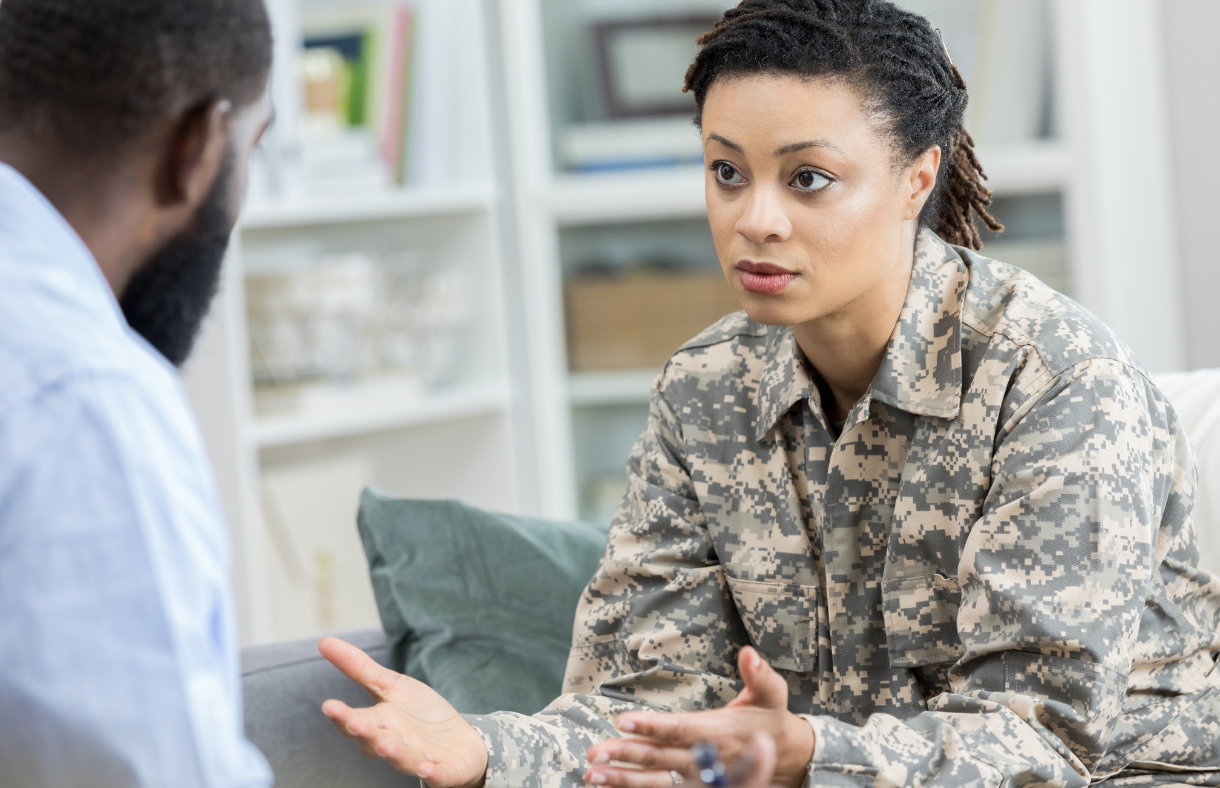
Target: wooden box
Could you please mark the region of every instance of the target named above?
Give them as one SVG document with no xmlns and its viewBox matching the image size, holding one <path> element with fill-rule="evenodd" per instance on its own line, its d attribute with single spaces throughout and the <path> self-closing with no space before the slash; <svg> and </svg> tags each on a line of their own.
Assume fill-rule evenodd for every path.
<svg viewBox="0 0 1220 788">
<path fill-rule="evenodd" d="M 725 315 L 739 310 L 740 306 L 732 290 L 721 274 L 657 272 L 638 272 L 616 277 L 605 276 L 573 278 L 565 287 L 567 337 L 570 369 L 574 371 L 594 371 L 624 369 L 659 369 L 680 346 Z"/>
</svg>

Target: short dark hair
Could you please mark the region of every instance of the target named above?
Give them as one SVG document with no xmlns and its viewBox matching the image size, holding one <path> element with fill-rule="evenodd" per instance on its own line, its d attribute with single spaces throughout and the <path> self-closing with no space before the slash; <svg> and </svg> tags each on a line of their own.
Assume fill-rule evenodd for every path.
<svg viewBox="0 0 1220 788">
<path fill-rule="evenodd" d="M 266 84 L 272 61 L 272 28 L 262 0 L 1 0 L 0 5 L 0 131 L 20 131 L 52 138 L 72 151 L 90 155 L 121 148 L 142 137 L 160 121 L 225 98 L 242 107 L 257 99 Z"/>
<path fill-rule="evenodd" d="M 983 171 L 973 149 L 973 141 L 962 123 L 969 96 L 965 82 L 946 51 L 942 40 L 926 19 L 885 0 L 744 0 L 698 40 L 702 48 L 686 75 L 686 90 L 694 93 L 700 114 L 709 89 L 718 79 L 759 74 L 789 74 L 803 78 L 828 77 L 844 79 L 862 93 L 883 120 L 905 166 L 936 144 L 942 152 L 938 183 L 921 216 L 921 224 L 930 227 L 948 242 L 977 249 L 982 246 L 974 215 L 992 230 L 1004 229 L 990 214 L 991 192 L 982 185 Z"/>
</svg>

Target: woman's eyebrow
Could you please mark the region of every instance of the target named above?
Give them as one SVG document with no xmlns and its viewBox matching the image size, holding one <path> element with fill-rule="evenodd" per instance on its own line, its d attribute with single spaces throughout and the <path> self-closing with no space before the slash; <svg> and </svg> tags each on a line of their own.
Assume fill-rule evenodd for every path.
<svg viewBox="0 0 1220 788">
<path fill-rule="evenodd" d="M 783 146 L 777 149 L 773 155 L 780 157 L 811 148 L 824 148 L 838 152 L 842 152 L 837 146 L 825 139 L 819 139 L 795 143 Z M 711 133 L 708 138 L 708 142 L 715 141 L 739 153 L 744 153 L 744 147 L 716 133 Z"/>
<path fill-rule="evenodd" d="M 839 148 L 829 141 L 822 139 L 814 140 L 795 143 L 780 147 L 775 152 L 775 156 L 780 157 L 811 148 L 826 148 L 837 152 L 841 152 Z"/>
<path fill-rule="evenodd" d="M 744 153 L 744 150 L 742 146 L 727 139 L 715 133 L 711 133 L 708 138 L 708 142 L 715 141 L 739 153 Z"/>
</svg>

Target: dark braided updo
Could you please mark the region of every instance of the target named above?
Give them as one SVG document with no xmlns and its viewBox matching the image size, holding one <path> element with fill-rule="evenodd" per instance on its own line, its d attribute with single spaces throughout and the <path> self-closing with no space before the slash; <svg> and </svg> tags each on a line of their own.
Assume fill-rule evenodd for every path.
<svg viewBox="0 0 1220 788">
<path fill-rule="evenodd" d="M 765 74 L 842 78 L 883 118 L 904 167 L 936 144 L 943 152 L 937 183 L 919 219 L 948 243 L 979 249 L 982 245 L 974 214 L 993 232 L 1004 229 L 990 214 L 991 192 L 981 184 L 986 177 L 974 151 L 972 139 L 962 124 L 969 97 L 964 80 L 928 21 L 885 0 L 744 0 L 697 41 L 703 47 L 686 74 L 685 91 L 694 93 L 700 117 L 708 91 L 719 78 Z"/>
</svg>

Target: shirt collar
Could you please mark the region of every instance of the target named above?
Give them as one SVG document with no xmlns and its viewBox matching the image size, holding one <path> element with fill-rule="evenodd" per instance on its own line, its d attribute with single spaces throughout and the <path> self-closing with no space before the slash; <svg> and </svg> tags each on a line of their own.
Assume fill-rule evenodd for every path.
<svg viewBox="0 0 1220 788">
<path fill-rule="evenodd" d="M 814 384 L 809 367 L 797 343 L 790 327 L 785 326 L 768 332 L 765 364 L 760 382 L 761 413 L 756 425 L 756 440 L 761 441 L 782 416 L 795 404 L 811 397 L 814 390 Z"/>
<path fill-rule="evenodd" d="M 904 304 L 882 362 L 864 400 L 876 400 L 914 414 L 942 418 L 955 418 L 960 412 L 962 384 L 961 339 L 961 310 L 970 273 L 960 254 L 929 230 L 921 230 L 917 240 L 911 279 Z M 812 396 L 814 385 L 808 366 L 789 326 L 769 331 L 767 360 L 760 383 L 760 412 L 756 438 L 760 441 L 793 405 Z"/>
<path fill-rule="evenodd" d="M 0 239 L 0 264 L 6 253 L 35 256 L 46 275 L 73 281 L 72 291 L 82 296 L 76 306 L 87 309 L 91 319 L 99 319 L 108 324 L 126 328 L 127 324 L 119 303 L 91 252 L 72 226 L 34 185 L 14 168 L 0 161 Z"/>
</svg>

